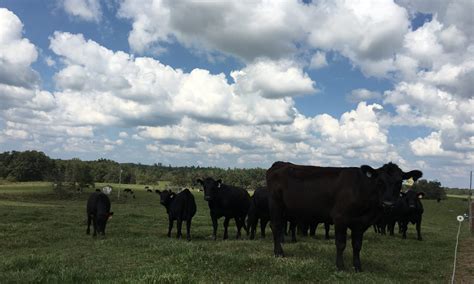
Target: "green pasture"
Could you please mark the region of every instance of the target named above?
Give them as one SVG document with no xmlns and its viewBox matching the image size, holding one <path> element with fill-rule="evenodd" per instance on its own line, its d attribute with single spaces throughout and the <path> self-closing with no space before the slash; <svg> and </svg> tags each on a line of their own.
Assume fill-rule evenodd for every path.
<svg viewBox="0 0 474 284">
<path fill-rule="evenodd" d="M 165 210 L 159 203 L 158 194 L 145 192 L 144 186 L 119 185 L 123 188 L 129 187 L 136 190 L 136 200 L 122 195 L 119 201 L 115 191 L 111 195 L 113 218 L 108 222 L 106 239 L 96 238 L 86 235 L 85 208 L 88 192 L 76 193 L 66 198 L 55 194 L 48 183 L 0 184 L 0 283 L 45 282 L 49 283 L 92 282 L 119 283 L 145 283 L 234 282 L 267 283 L 276 282 L 401 283 L 411 282 L 422 283 L 447 283 L 451 277 L 455 243 L 458 224 L 456 216 L 466 213 L 467 205 L 461 199 L 449 198 L 440 202 L 423 200 L 425 211 L 422 227 L 423 242 L 417 241 L 414 225 L 409 227 L 408 239 L 402 240 L 398 234 L 393 237 L 376 235 L 371 228 L 365 233 L 361 256 L 363 273 L 354 273 L 352 267 L 352 251 L 349 239 L 345 253 L 346 270 L 342 272 L 336 271 L 334 238 L 328 241 L 323 239 L 322 228 L 318 228 L 317 239 L 298 237 L 298 243 L 284 243 L 285 258 L 274 258 L 270 229 L 265 240 L 235 240 L 235 227 L 232 221 L 228 240 L 211 241 L 210 237 L 212 228 L 208 208 L 200 192 L 192 191 L 198 204 L 198 211 L 193 221 L 191 242 L 167 238 L 167 218 Z M 468 223 L 462 225 L 461 239 L 469 238 Z M 222 218 L 219 223 L 218 236 L 223 237 Z M 165 188 L 167 184 L 154 185 L 152 189 Z"/>
</svg>

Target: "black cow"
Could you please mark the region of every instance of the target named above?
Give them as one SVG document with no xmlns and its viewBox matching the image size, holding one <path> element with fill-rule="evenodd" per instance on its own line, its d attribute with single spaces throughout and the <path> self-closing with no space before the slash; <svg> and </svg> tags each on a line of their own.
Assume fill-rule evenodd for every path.
<svg viewBox="0 0 474 284">
<path fill-rule="evenodd" d="M 261 237 L 265 239 L 265 230 L 266 226 L 270 219 L 269 208 L 269 203 L 270 193 L 266 187 L 258 187 L 255 191 L 251 199 L 250 207 L 248 213 L 247 226 L 250 231 L 250 238 L 252 241 L 255 237 L 256 228 L 259 220 L 260 220 Z"/>
<path fill-rule="evenodd" d="M 196 205 L 194 197 L 192 193 L 186 188 L 182 191 L 176 194 L 170 190 L 166 190 L 162 191 L 156 190 L 156 193 L 160 194 L 160 203 L 166 208 L 169 219 L 168 237 L 171 237 L 171 231 L 173 227 L 174 220 L 178 221 L 177 222 L 177 238 L 181 238 L 182 236 L 181 230 L 183 221 L 186 221 L 186 236 L 188 241 L 191 240 L 191 236 L 190 232 L 192 219 L 196 212 Z"/>
<path fill-rule="evenodd" d="M 147 189 L 147 193 L 148 192 L 152 193 L 153 191 L 151 189 Z"/>
<path fill-rule="evenodd" d="M 248 233 L 248 230 L 245 224 L 245 219 L 250 206 L 250 196 L 247 191 L 241 188 L 223 184 L 220 179 L 217 181 L 209 177 L 203 180 L 199 179 L 196 181 L 203 186 L 204 192 L 204 198 L 208 203 L 213 226 L 213 238 L 215 241 L 217 231 L 218 219 L 223 216 L 225 217 L 224 224 L 224 234 L 223 239 L 228 239 L 228 226 L 230 219 L 234 218 L 237 228 L 237 239 L 241 238 L 241 230 L 242 226 Z"/>
<path fill-rule="evenodd" d="M 363 234 L 375 221 L 382 208 L 393 206 L 399 194 L 403 180 L 412 177 L 416 180 L 422 176 L 421 172 L 417 170 L 405 173 L 395 163 L 384 164 L 381 168 L 374 169 L 366 165 L 360 167 L 344 168 L 305 166 L 282 162 L 275 162 L 266 173 L 267 186 L 272 193 L 270 204 L 270 212 L 273 230 L 275 256 L 284 256 L 280 238 L 284 216 L 306 222 L 332 220 L 335 226 L 335 241 L 337 250 L 336 265 L 339 270 L 344 269 L 343 254 L 346 245 L 347 229 L 351 229 L 351 233 L 353 252 L 353 264 L 356 271 L 361 271 L 360 252 L 362 246 Z"/>
<path fill-rule="evenodd" d="M 92 221 L 94 230 L 93 234 L 94 238 L 97 234 L 105 236 L 105 230 L 107 222 L 111 217 L 112 219 L 113 212 L 110 212 L 111 206 L 110 200 L 107 195 L 101 192 L 93 192 L 90 196 L 87 203 L 87 229 L 86 233 L 90 235 L 90 226 Z"/>
<path fill-rule="evenodd" d="M 425 194 L 422 192 L 418 192 L 414 190 L 409 190 L 405 193 L 402 193 L 401 202 L 401 213 L 398 219 L 403 239 L 406 239 L 406 233 L 409 222 L 416 225 L 417 235 L 417 239 L 421 241 L 422 240 L 421 233 L 421 227 L 422 215 L 424 211 L 421 201 Z"/>
</svg>

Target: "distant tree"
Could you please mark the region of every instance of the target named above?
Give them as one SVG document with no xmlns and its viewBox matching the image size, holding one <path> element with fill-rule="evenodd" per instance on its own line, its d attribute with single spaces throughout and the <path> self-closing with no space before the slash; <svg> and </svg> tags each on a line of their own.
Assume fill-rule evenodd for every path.
<svg viewBox="0 0 474 284">
<path fill-rule="evenodd" d="M 446 197 L 446 193 L 440 182 L 436 180 L 432 181 L 428 181 L 424 179 L 421 179 L 416 182 L 413 186 L 413 190 L 421 191 L 425 193 L 425 198 L 428 199 L 445 199 Z"/>
<path fill-rule="evenodd" d="M 3 157 L 4 161 L 8 161 L 8 165 L 2 164 L 2 170 L 3 174 L 7 174 L 7 179 L 14 181 L 38 181 L 51 180 L 51 174 L 54 167 L 54 162 L 47 156 L 42 152 L 35 151 L 15 152 L 15 151 L 10 154 L 10 157 Z"/>
</svg>

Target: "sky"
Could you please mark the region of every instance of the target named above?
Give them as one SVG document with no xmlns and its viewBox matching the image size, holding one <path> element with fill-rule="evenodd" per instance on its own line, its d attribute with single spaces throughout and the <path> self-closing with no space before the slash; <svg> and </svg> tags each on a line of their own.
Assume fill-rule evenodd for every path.
<svg viewBox="0 0 474 284">
<path fill-rule="evenodd" d="M 319 166 L 358 166 L 366 164 L 375 168 L 392 161 L 406 171 L 420 169 L 426 179 L 440 181 L 443 186 L 468 188 L 474 157 L 474 0 L 397 1 L 383 0 L 348 1 L 274 1 L 62 0 L 39 1 L 29 0 L 0 0 L 0 151 L 39 150 L 54 158 L 92 160 L 105 157 L 120 162 L 248 168 L 253 167 L 269 168 L 276 160 Z"/>
</svg>

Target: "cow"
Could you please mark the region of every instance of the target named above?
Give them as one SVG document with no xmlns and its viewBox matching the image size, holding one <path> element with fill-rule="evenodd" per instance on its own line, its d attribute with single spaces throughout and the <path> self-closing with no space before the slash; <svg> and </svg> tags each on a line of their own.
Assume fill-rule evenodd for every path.
<svg viewBox="0 0 474 284">
<path fill-rule="evenodd" d="M 148 192 L 152 193 L 153 191 L 151 189 L 147 189 L 147 193 Z"/>
<path fill-rule="evenodd" d="M 334 167 L 322 167 L 298 165 L 286 162 L 275 162 L 266 172 L 267 187 L 271 191 L 270 208 L 270 213 L 273 230 L 274 248 L 274 256 L 284 256 L 281 240 L 282 222 L 285 216 L 305 222 L 333 220 L 335 228 L 336 260 L 336 266 L 338 270 L 344 270 L 343 253 L 346 245 L 347 229 L 351 229 L 351 233 L 353 252 L 353 264 L 356 272 L 362 271 L 360 259 L 360 253 L 364 232 L 374 223 L 383 207 L 389 207 L 393 206 L 399 194 L 402 185 L 402 181 L 411 177 L 416 180 L 422 176 L 422 171 L 416 170 L 405 173 L 395 164 L 390 162 L 377 169 L 368 166 L 340 168 Z"/>
<path fill-rule="evenodd" d="M 168 216 L 169 221 L 168 232 L 167 236 L 171 238 L 171 233 L 175 219 L 177 222 L 177 237 L 178 239 L 182 237 L 181 229 L 182 227 L 182 222 L 186 220 L 186 237 L 189 242 L 191 239 L 191 234 L 190 234 L 192 218 L 193 218 L 196 212 L 196 203 L 193 195 L 187 188 L 177 194 L 170 190 L 156 191 L 160 196 L 160 202 L 166 209 Z"/>
<path fill-rule="evenodd" d="M 260 220 L 261 237 L 265 239 L 265 230 L 266 226 L 270 219 L 269 208 L 268 202 L 269 204 L 270 193 L 266 187 L 258 187 L 255 191 L 251 199 L 250 207 L 248 213 L 247 223 L 247 227 L 250 231 L 250 238 L 252 241 L 255 237 L 256 228 L 259 220 Z"/>
<path fill-rule="evenodd" d="M 409 189 L 406 193 L 402 193 L 401 201 L 400 203 L 401 209 L 401 213 L 398 219 L 403 239 L 406 239 L 406 234 L 407 228 L 409 223 L 415 224 L 417 232 L 417 239 L 421 241 L 422 240 L 421 233 L 421 227 L 422 215 L 424 211 L 421 199 L 425 196 L 425 192 L 420 192 Z"/>
<path fill-rule="evenodd" d="M 223 184 L 220 179 L 216 181 L 212 178 L 208 177 L 203 180 L 197 178 L 197 182 L 203 186 L 204 192 L 204 199 L 208 202 L 213 228 L 213 239 L 216 240 L 216 236 L 218 224 L 218 219 L 221 217 L 225 217 L 224 222 L 224 234 L 223 238 L 224 240 L 228 238 L 228 226 L 230 219 L 234 218 L 236 223 L 237 231 L 236 239 L 240 239 L 241 235 L 241 229 L 243 228 L 248 234 L 248 230 L 245 224 L 245 219 L 250 206 L 250 196 L 247 191 L 241 188 Z"/>
<path fill-rule="evenodd" d="M 90 234 L 90 226 L 92 221 L 94 230 L 93 234 L 94 238 L 97 234 L 105 236 L 105 230 L 107 222 L 111 217 L 112 219 L 113 212 L 110 212 L 111 206 L 110 200 L 106 194 L 101 192 L 93 192 L 89 197 L 86 210 L 87 214 L 87 227 L 86 234 Z"/>
</svg>

